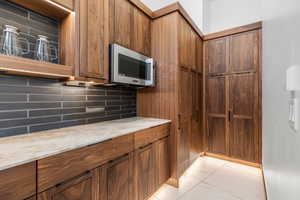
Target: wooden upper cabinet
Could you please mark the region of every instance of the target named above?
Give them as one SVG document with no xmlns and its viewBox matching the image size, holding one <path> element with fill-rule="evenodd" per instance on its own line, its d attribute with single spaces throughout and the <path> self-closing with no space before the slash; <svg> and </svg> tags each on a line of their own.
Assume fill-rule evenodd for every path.
<svg viewBox="0 0 300 200">
<path fill-rule="evenodd" d="M 196 42 L 196 68 L 199 73 L 202 73 L 203 71 L 203 40 L 198 36 L 197 35 Z"/>
<path fill-rule="evenodd" d="M 134 38 L 132 41 L 132 49 L 144 55 L 149 56 L 151 55 L 151 19 L 139 9 L 135 7 L 134 6 L 133 13 L 133 34 Z"/>
<path fill-rule="evenodd" d="M 102 79 L 108 79 L 108 41 L 108 21 L 107 17 L 108 13 L 108 6 L 109 0 L 80 0 L 79 2 L 80 34 L 80 76 L 83 77 Z"/>
<path fill-rule="evenodd" d="M 110 2 L 110 20 L 112 20 L 110 25 L 111 27 L 110 34 L 112 43 L 116 43 L 120 45 L 130 49 L 132 45 L 131 40 L 132 42 L 133 30 L 133 22 L 132 24 L 133 16 L 133 10 L 134 8 L 132 4 L 127 0 L 109 0 Z"/>
<path fill-rule="evenodd" d="M 71 10 L 75 9 L 74 8 L 74 0 L 50 0 L 62 6 Z"/>
<path fill-rule="evenodd" d="M 193 70 L 197 71 L 197 62 L 196 58 L 197 50 L 197 37 L 198 37 L 194 30 L 190 27 L 189 26 L 191 36 L 190 37 L 190 49 L 189 51 L 190 55 L 190 59 L 189 64 L 190 62 L 190 66 Z"/>
<path fill-rule="evenodd" d="M 231 36 L 230 37 L 230 66 L 231 72 L 235 73 L 238 72 L 243 72 L 256 71 L 258 67 L 259 61 L 259 35 L 258 30 L 254 30 L 256 31 L 252 31 L 235 35 Z"/>
<path fill-rule="evenodd" d="M 155 181 L 155 154 L 154 147 L 151 143 L 150 145 L 146 146 L 135 151 L 135 179 L 136 177 L 135 184 L 136 188 L 137 200 L 145 200 L 149 198 L 155 191 L 156 190 Z"/>
<path fill-rule="evenodd" d="M 183 17 L 182 18 L 180 14 L 178 17 L 179 23 L 178 27 L 179 31 L 179 66 L 189 68 L 191 67 L 191 59 L 190 61 L 191 53 L 191 32 L 190 28 L 188 24 Z"/>
<path fill-rule="evenodd" d="M 32 196 L 36 193 L 36 162 L 31 162 L 33 163 L 26 164 L 12 168 L 6 170 L 0 171 L 0 199 L 7 200 L 22 200 Z"/>
<path fill-rule="evenodd" d="M 46 191 L 39 194 L 37 200 L 77 200 L 81 199 L 88 200 L 97 200 L 96 195 L 99 194 L 99 179 L 98 177 L 99 175 L 97 170 L 93 170 L 82 175 L 74 178 L 61 184 L 54 187 Z"/>
<path fill-rule="evenodd" d="M 225 73 L 229 71 L 228 67 L 229 55 L 228 56 L 229 39 L 225 37 L 221 38 L 207 41 L 206 50 L 205 55 L 206 53 L 207 64 L 206 68 L 208 74 L 220 74 Z"/>
</svg>

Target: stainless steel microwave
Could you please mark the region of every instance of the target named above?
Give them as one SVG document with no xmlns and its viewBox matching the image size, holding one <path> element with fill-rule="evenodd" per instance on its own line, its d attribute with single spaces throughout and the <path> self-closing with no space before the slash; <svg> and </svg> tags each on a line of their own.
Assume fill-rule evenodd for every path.
<svg viewBox="0 0 300 200">
<path fill-rule="evenodd" d="M 150 58 L 131 50 L 116 44 L 110 44 L 110 78 L 112 83 L 121 84 L 126 84 L 145 87 L 145 86 L 154 87 L 155 85 L 155 68 L 154 59 Z"/>
</svg>

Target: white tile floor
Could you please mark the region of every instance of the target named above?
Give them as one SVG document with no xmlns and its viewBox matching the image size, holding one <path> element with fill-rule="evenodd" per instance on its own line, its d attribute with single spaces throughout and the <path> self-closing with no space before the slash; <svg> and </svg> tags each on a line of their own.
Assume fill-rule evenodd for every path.
<svg viewBox="0 0 300 200">
<path fill-rule="evenodd" d="M 164 185 L 158 192 L 154 194 L 151 200 L 228 200 L 265 200 L 264 190 L 261 171 L 260 169 L 217 159 L 208 157 L 200 157 L 187 171 L 180 180 L 180 188 L 178 189 L 168 185 Z"/>
</svg>

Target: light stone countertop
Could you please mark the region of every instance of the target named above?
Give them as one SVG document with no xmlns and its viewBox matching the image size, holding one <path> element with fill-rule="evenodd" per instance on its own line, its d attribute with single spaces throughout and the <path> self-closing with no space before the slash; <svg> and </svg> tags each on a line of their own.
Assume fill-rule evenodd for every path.
<svg viewBox="0 0 300 200">
<path fill-rule="evenodd" d="M 145 129 L 165 124 L 171 122 L 170 120 L 166 120 L 151 118 L 133 117 L 135 118 L 129 118 L 98 123 L 76 126 L 65 128 L 18 136 L 9 137 L 0 139 L 0 171 L 47 157 L 68 151 L 76 149 L 101 142 L 124 135 L 133 133 Z"/>
</svg>

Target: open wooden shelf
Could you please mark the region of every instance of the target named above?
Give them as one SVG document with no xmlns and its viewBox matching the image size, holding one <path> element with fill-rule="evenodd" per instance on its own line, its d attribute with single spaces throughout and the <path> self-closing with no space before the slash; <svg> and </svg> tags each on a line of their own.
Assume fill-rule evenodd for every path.
<svg viewBox="0 0 300 200">
<path fill-rule="evenodd" d="M 71 66 L 56 64 L 45 62 L 24 58 L 19 57 L 2 55 L 0 53 L 0 71 L 1 71 L 8 74 L 25 75 L 31 76 L 35 76 L 47 78 L 67 78 L 73 75 L 73 67 Z"/>
<path fill-rule="evenodd" d="M 74 4 L 73 0 L 8 0 L 14 3 L 37 12 L 41 14 L 60 21 L 60 31 L 59 35 L 60 47 L 60 56 L 61 64 L 48 63 L 26 58 L 10 56 L 0 54 L 0 72 L 9 74 L 30 76 L 48 78 L 62 79 L 66 79 L 73 76 L 75 63 L 75 42 L 76 38 L 75 27 L 75 21 Z"/>
<path fill-rule="evenodd" d="M 62 5 L 59 0 L 50 0 L 52 1 L 46 0 L 8 0 L 10 1 L 17 4 L 35 11 L 47 16 L 57 19 L 63 20 L 66 16 L 67 17 L 70 13 L 67 9 L 71 10 L 69 11 L 73 10 L 73 3 L 68 3 L 70 2 L 74 2 L 71 0 L 65 0 L 65 4 L 67 5 Z M 60 7 L 53 4 L 54 3 L 63 6 L 61 7 Z M 62 7 L 65 7 L 66 9 L 64 9 Z"/>
</svg>

